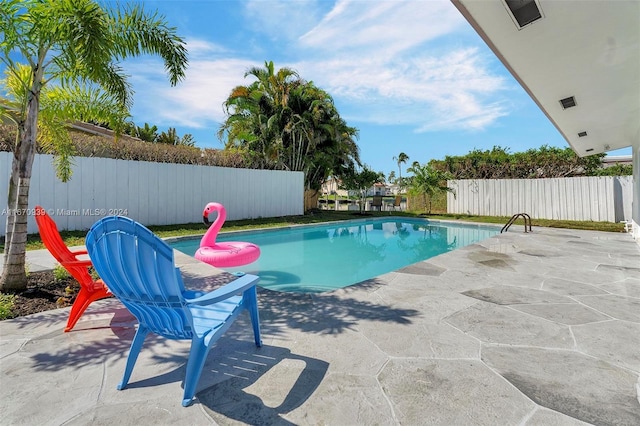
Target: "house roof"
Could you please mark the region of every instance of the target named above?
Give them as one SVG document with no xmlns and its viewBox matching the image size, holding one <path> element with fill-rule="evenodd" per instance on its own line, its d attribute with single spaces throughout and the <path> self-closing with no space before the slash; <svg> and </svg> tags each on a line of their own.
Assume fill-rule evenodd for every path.
<svg viewBox="0 0 640 426">
<path fill-rule="evenodd" d="M 631 146 L 640 139 L 640 4 L 637 0 L 597 1 L 577 1 L 535 0 L 541 18 L 521 27 L 508 7 L 508 2 L 519 7 L 533 0 L 451 0 L 478 33 L 551 121 L 578 155 L 584 156 Z M 564 109 L 560 100 L 574 96 L 576 106 Z"/>
</svg>

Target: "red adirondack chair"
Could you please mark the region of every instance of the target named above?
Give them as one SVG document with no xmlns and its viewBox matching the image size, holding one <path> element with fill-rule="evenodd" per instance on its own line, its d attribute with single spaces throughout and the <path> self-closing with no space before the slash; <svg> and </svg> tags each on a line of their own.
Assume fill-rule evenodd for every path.
<svg viewBox="0 0 640 426">
<path fill-rule="evenodd" d="M 89 269 L 92 265 L 91 260 L 87 259 L 78 259 L 79 256 L 88 254 L 86 250 L 71 251 L 64 243 L 55 223 L 42 207 L 36 205 L 35 216 L 41 239 L 45 246 L 61 266 L 65 268 L 73 278 L 77 280 L 80 285 L 80 290 L 72 306 L 67 324 L 64 330 L 66 332 L 70 331 L 75 325 L 90 304 L 95 301 L 104 298 L 113 296 L 101 279 L 95 280 L 91 277 Z"/>
</svg>

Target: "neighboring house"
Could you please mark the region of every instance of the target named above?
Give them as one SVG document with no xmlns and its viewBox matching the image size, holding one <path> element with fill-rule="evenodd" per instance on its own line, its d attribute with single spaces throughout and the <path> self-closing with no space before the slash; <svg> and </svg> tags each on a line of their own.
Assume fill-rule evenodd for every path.
<svg viewBox="0 0 640 426">
<path fill-rule="evenodd" d="M 393 196 L 399 194 L 399 187 L 396 185 L 392 185 L 379 183 L 368 189 L 367 196 L 379 195 L 386 196 Z"/>
<path fill-rule="evenodd" d="M 367 192 L 367 196 L 381 195 L 383 196 L 387 195 L 388 190 L 386 185 L 382 183 L 375 183 Z"/>
<path fill-rule="evenodd" d="M 398 195 L 400 192 L 400 188 L 398 185 L 394 184 L 392 185 L 388 185 L 388 189 L 389 193 L 388 195 Z"/>
<path fill-rule="evenodd" d="M 602 160 L 602 167 L 605 168 L 610 167 L 616 165 L 623 165 L 625 166 L 632 165 L 632 155 L 624 156 L 612 156 L 606 155 Z"/>
<path fill-rule="evenodd" d="M 323 195 L 353 196 L 359 196 L 358 191 L 348 191 L 340 188 L 341 183 L 338 179 L 330 178 L 322 185 L 321 191 Z M 389 185 L 381 183 L 377 183 L 367 190 L 367 196 L 372 196 L 376 195 L 389 196 L 397 195 L 399 191 L 398 185 Z"/>
<path fill-rule="evenodd" d="M 327 181 L 321 186 L 321 191 L 323 195 L 334 195 L 345 196 L 352 195 L 346 190 L 340 189 L 341 181 L 330 176 Z"/>
<path fill-rule="evenodd" d="M 640 1 L 606 1 L 484 0 L 451 0 L 461 13 L 544 113 L 578 155 L 585 156 L 631 147 L 633 173 L 632 231 L 634 238 L 640 242 L 640 121 L 637 116 L 640 109 L 640 73 L 637 68 L 640 63 Z"/>
</svg>

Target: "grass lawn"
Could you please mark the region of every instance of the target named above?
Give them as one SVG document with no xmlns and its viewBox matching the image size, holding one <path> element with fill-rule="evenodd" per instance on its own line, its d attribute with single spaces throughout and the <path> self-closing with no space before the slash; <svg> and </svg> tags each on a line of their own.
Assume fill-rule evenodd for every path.
<svg viewBox="0 0 640 426">
<path fill-rule="evenodd" d="M 422 213 L 408 212 L 366 212 L 366 217 L 354 211 L 341 211 L 319 210 L 310 214 L 295 216 L 238 220 L 225 222 L 222 232 L 262 228 L 289 226 L 297 224 L 307 224 L 372 217 L 386 217 L 390 215 L 442 220 L 451 220 L 481 223 L 504 224 L 508 221 L 510 217 L 474 216 L 468 215 L 435 213 L 430 215 Z M 536 226 L 614 232 L 624 232 L 624 225 L 620 223 L 598 222 L 567 221 L 540 219 L 532 219 L 532 225 Z M 203 234 L 207 228 L 203 223 L 191 223 L 187 224 L 152 226 L 148 226 L 152 231 L 161 237 L 168 237 Z M 61 235 L 68 246 L 84 245 L 85 231 L 62 231 Z M 39 234 L 29 234 L 27 240 L 27 250 L 44 249 Z M 511 230 L 516 231 L 524 222 L 520 219 L 512 225 Z M 4 240 L 0 240 L 0 250 L 4 250 Z"/>
</svg>

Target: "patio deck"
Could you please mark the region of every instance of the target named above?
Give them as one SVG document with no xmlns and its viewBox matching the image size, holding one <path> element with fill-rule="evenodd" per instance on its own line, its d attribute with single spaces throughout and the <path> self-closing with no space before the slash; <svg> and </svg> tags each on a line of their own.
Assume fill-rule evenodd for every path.
<svg viewBox="0 0 640 426">
<path fill-rule="evenodd" d="M 627 234 L 540 228 L 526 235 L 514 227 L 507 233 L 338 291 L 317 295 L 294 295 L 261 290 L 259 296 L 264 347 L 255 348 L 246 316 L 237 321 L 210 352 L 193 406 L 183 409 L 181 384 L 189 342 L 149 337 L 126 390 L 116 391 L 136 324 L 132 316 L 114 299 L 95 302 L 70 333 L 63 333 L 68 308 L 0 322 L 0 423 L 38 425 L 112 424 L 125 425 L 154 424 L 299 424 L 368 425 L 372 424 L 515 425 L 639 425 L 640 417 L 640 246 Z M 188 285 L 211 286 L 228 279 L 226 274 L 183 255 L 177 255 Z M 46 254 L 30 253 L 32 267 L 47 267 Z"/>
</svg>

